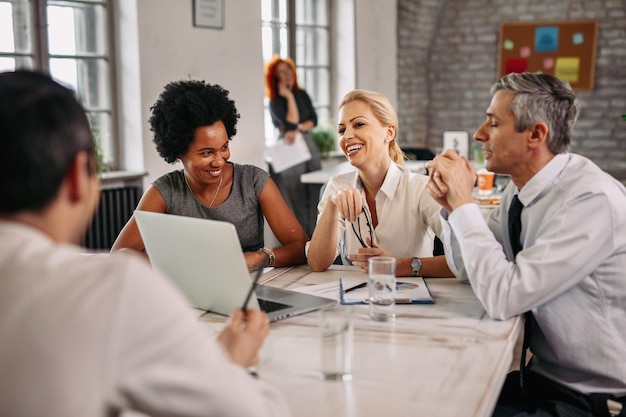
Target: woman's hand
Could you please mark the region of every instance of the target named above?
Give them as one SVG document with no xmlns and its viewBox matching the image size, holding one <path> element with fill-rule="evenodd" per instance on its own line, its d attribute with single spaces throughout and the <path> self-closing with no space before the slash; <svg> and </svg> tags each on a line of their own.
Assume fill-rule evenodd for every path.
<svg viewBox="0 0 626 417">
<path fill-rule="evenodd" d="M 284 82 L 279 82 L 278 87 L 278 94 L 282 97 L 286 99 L 294 98 L 293 97 L 292 86 L 287 84 Z"/>
<path fill-rule="evenodd" d="M 348 258 L 354 266 L 360 267 L 364 271 L 362 272 L 368 273 L 369 263 L 369 258 L 376 256 L 385 256 L 390 257 L 392 256 L 387 250 L 380 246 L 375 244 L 373 246 L 371 240 L 368 236 L 365 242 L 371 247 L 365 248 L 359 248 L 355 254 L 350 254 Z"/>
<path fill-rule="evenodd" d="M 337 208 L 340 215 L 344 217 L 347 221 L 352 222 L 356 221 L 356 220 L 361 213 L 363 208 L 363 201 L 360 192 L 355 187 L 338 191 L 331 196 L 330 200 Z"/>
<path fill-rule="evenodd" d="M 283 140 L 289 144 L 293 144 L 294 143 L 296 138 L 297 132 L 296 130 L 288 130 L 290 131 L 286 131 L 284 135 Z"/>
</svg>

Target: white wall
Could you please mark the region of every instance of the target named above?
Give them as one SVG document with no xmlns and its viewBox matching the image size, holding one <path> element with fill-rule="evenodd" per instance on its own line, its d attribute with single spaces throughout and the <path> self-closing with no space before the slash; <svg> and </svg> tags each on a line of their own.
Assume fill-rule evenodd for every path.
<svg viewBox="0 0 626 417">
<path fill-rule="evenodd" d="M 152 0 L 136 0 L 137 5 L 140 90 L 140 106 L 144 169 L 149 173 L 144 182 L 144 187 L 159 176 L 181 166 L 166 164 L 156 152 L 148 125 L 149 110 L 166 84 L 171 81 L 191 78 L 219 84 L 228 90 L 235 101 L 241 117 L 238 123 L 238 132 L 231 144 L 232 152 L 231 161 L 249 163 L 264 167 L 264 125 L 263 104 L 264 86 L 261 35 L 261 12 L 260 1 L 240 0 L 224 0 L 225 9 L 224 28 L 220 30 L 192 27 L 192 1 Z M 346 77 L 350 82 L 341 84 L 343 89 L 364 88 L 379 91 L 387 96 L 396 105 L 396 0 L 342 0 L 352 2 L 356 19 L 347 24 L 354 27 L 355 47 L 342 49 L 338 46 L 335 56 L 342 68 L 354 69 L 355 75 Z M 347 16 L 342 14 L 333 20 L 335 25 L 344 25 Z M 125 159 L 140 158 L 133 153 L 125 155 Z M 337 91 L 338 100 L 348 91 Z"/>
<path fill-rule="evenodd" d="M 397 0 L 355 0 L 355 17 L 356 23 L 355 27 L 356 59 L 356 88 L 360 88 L 377 91 L 387 96 L 393 106 L 397 108 Z"/>
</svg>

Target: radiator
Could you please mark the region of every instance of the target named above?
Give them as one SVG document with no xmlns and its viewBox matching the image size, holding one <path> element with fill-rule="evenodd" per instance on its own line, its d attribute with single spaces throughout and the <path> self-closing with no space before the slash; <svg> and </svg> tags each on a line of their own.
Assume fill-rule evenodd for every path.
<svg viewBox="0 0 626 417">
<path fill-rule="evenodd" d="M 109 250 L 123 227 L 131 216 L 136 207 L 142 192 L 141 187 L 129 186 L 118 188 L 111 188 L 102 190 L 99 206 L 91 224 L 87 231 L 82 245 L 89 249 L 98 250 Z"/>
</svg>

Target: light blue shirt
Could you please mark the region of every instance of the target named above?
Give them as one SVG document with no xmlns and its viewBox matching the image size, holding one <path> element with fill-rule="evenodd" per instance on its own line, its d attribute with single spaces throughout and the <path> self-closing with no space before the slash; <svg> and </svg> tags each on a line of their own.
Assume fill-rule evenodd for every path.
<svg viewBox="0 0 626 417">
<path fill-rule="evenodd" d="M 500 207 L 493 210 L 485 220 L 476 204 L 467 204 L 456 209 L 442 222 L 445 249 L 449 266 L 460 280 L 469 280 L 477 296 L 491 317 L 505 319 L 531 310 L 538 324 L 531 337 L 530 346 L 534 356 L 532 370 L 581 392 L 609 392 L 621 396 L 626 394 L 626 260 L 626 190 L 623 185 L 601 170 L 587 158 L 573 154 L 561 154 L 556 156 L 526 184 L 518 194 L 523 205 L 521 238 L 523 247 L 514 263 L 508 235 L 507 214 L 512 197 L 519 191 L 512 181 L 504 191 Z"/>
</svg>

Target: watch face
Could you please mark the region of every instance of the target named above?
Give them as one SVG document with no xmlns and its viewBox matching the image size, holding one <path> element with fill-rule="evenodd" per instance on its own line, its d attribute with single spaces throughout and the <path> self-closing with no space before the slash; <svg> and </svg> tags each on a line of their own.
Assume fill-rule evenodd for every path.
<svg viewBox="0 0 626 417">
<path fill-rule="evenodd" d="M 417 276 L 421 267 L 421 261 L 417 258 L 413 258 L 412 262 L 411 263 L 412 268 L 413 276 Z"/>
</svg>

